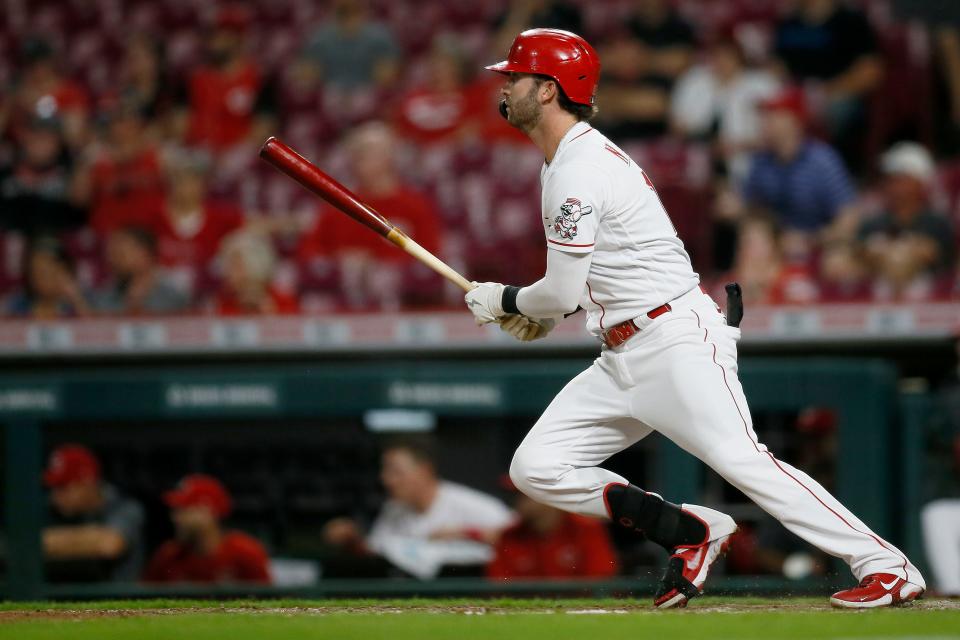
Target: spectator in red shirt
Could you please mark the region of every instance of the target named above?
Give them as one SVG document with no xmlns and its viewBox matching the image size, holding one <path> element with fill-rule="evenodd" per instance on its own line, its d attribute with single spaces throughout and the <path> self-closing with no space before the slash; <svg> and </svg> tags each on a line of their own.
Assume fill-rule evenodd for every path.
<svg viewBox="0 0 960 640">
<path fill-rule="evenodd" d="M 272 128 L 272 107 L 269 103 L 271 91 L 265 89 L 265 78 L 262 70 L 246 52 L 246 34 L 250 20 L 249 12 L 240 7 L 225 7 L 218 14 L 215 27 L 207 43 L 208 63 L 196 69 L 189 78 L 186 95 L 189 110 L 186 126 L 186 140 L 189 144 L 205 146 L 218 153 L 248 141 L 262 142 Z"/>
<path fill-rule="evenodd" d="M 111 96 L 103 101 L 101 116 L 105 122 L 105 143 L 96 153 L 92 161 L 79 172 L 76 185 L 77 198 L 89 204 L 91 224 L 98 233 L 104 236 L 117 229 L 132 226 L 153 228 L 159 219 L 163 204 L 163 178 L 158 150 L 146 136 L 144 120 L 137 103 L 126 96 Z"/>
<path fill-rule="evenodd" d="M 269 583 L 268 556 L 264 548 L 256 539 L 242 532 L 223 529 L 221 522 L 231 511 L 231 498 L 222 484 L 214 478 L 203 474 L 192 474 L 182 479 L 176 488 L 163 496 L 170 509 L 175 528 L 175 538 L 161 545 L 150 559 L 143 580 L 150 582 L 186 582 L 209 583 L 240 582 Z"/>
<path fill-rule="evenodd" d="M 486 574 L 491 579 L 525 578 L 601 578 L 615 575 L 618 570 L 618 562 L 605 524 L 600 521 L 565 512 L 537 502 L 518 492 L 510 483 L 509 488 L 516 493 L 514 508 L 520 520 L 503 532 L 494 549 L 495 557 L 487 567 Z"/>
<path fill-rule="evenodd" d="M 160 263 L 170 271 L 185 290 L 192 292 L 203 288 L 211 278 L 211 267 L 223 238 L 243 224 L 241 211 L 227 203 L 213 201 L 207 197 L 207 179 L 211 166 L 211 159 L 205 151 L 181 149 L 171 152 L 165 159 L 166 203 L 158 223 L 158 251 Z"/>
<path fill-rule="evenodd" d="M 402 96 L 396 111 L 396 121 L 399 134 L 420 145 L 455 140 L 460 137 L 479 134 L 479 124 L 493 110 L 494 93 L 485 82 L 468 82 L 469 59 L 461 44 L 448 36 L 443 36 L 436 39 L 428 60 L 428 75 L 425 83 Z"/>
<path fill-rule="evenodd" d="M 260 233 L 248 230 L 238 230 L 226 237 L 223 242 L 219 254 L 224 280 L 220 291 L 215 301 L 215 313 L 225 316 L 290 314 L 298 312 L 299 304 L 295 297 L 281 290 L 272 283 L 276 259 L 276 255 L 269 238 Z"/>
<path fill-rule="evenodd" d="M 87 142 L 89 133 L 89 96 L 81 86 L 65 77 L 61 72 L 59 59 L 49 42 L 35 37 L 25 40 L 20 52 L 22 69 L 7 103 L 0 102 L 0 133 L 9 128 L 15 136 L 19 128 L 33 119 L 57 117 L 63 123 L 63 135 L 70 149 L 76 151 Z M 4 122 L 6 116 L 10 118 L 9 124 Z"/>
<path fill-rule="evenodd" d="M 342 290 L 348 307 L 397 308 L 402 301 L 408 304 L 428 304 L 438 302 L 443 286 L 421 265 L 411 260 L 401 251 L 375 234 L 364 230 L 342 213 L 323 208 L 312 230 L 307 233 L 298 251 L 301 264 L 311 270 L 313 262 L 327 262 L 332 255 L 339 268 Z M 441 223 L 433 202 L 404 183 L 397 170 L 396 143 L 392 129 L 383 123 L 373 122 L 357 128 L 350 134 L 347 143 L 350 167 L 360 199 L 387 217 L 429 251 L 436 253 L 440 244 Z"/>
</svg>

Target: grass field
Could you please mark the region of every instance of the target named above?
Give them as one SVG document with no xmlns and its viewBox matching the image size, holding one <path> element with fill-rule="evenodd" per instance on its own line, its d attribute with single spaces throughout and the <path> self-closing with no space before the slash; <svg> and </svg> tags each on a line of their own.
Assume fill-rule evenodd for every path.
<svg viewBox="0 0 960 640">
<path fill-rule="evenodd" d="M 441 640 L 510 640 L 666 639 L 847 638 L 882 640 L 893 638 L 960 638 L 960 601 L 926 599 L 907 607 L 863 612 L 830 610 L 824 598 L 772 599 L 703 597 L 692 602 L 688 609 L 660 612 L 649 609 L 649 603 L 630 600 L 435 600 L 201 601 L 163 600 L 80 603 L 0 603 L 0 639 L 110 640 L 115 638 L 158 639 L 292 640 L 309 638 L 345 640 Z"/>
</svg>

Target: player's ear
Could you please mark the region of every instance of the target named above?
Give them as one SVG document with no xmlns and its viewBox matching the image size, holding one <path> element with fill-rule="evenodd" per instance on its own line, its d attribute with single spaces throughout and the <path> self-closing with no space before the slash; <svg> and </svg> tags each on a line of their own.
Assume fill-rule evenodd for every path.
<svg viewBox="0 0 960 640">
<path fill-rule="evenodd" d="M 557 94 L 557 85 L 555 81 L 551 80 L 547 80 L 540 85 L 540 94 L 541 102 L 544 104 L 548 103 L 556 98 Z"/>
</svg>

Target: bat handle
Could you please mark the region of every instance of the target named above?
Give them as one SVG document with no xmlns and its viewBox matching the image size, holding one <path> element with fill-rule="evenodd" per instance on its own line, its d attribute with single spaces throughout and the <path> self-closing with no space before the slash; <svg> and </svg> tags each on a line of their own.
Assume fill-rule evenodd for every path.
<svg viewBox="0 0 960 640">
<path fill-rule="evenodd" d="M 393 228 L 387 235 L 387 239 L 402 249 L 410 255 L 462 289 L 465 293 L 475 288 L 474 284 L 412 239 L 397 228 Z"/>
</svg>

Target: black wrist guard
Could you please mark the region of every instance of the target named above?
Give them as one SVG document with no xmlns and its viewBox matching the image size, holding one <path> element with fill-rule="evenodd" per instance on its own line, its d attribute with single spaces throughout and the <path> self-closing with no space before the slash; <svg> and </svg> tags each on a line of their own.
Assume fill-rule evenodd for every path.
<svg viewBox="0 0 960 640">
<path fill-rule="evenodd" d="M 501 301 L 501 307 L 506 314 L 519 314 L 521 313 L 517 307 L 516 300 L 521 288 L 519 287 L 506 285 L 504 288 Z"/>
</svg>

